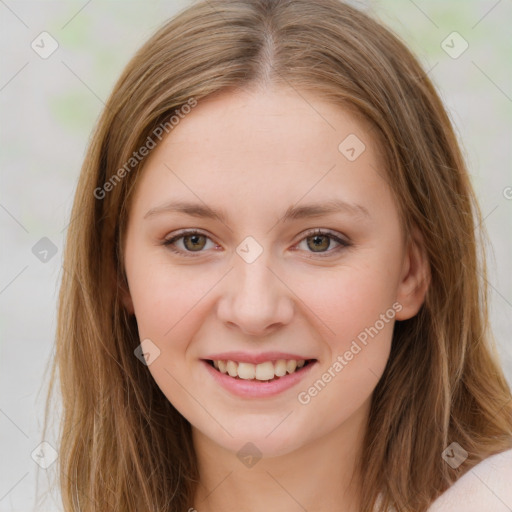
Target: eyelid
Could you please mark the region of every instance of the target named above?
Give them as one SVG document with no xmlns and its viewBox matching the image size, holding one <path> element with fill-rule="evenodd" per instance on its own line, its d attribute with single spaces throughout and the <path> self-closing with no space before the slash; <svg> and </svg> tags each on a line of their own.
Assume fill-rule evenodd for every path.
<svg viewBox="0 0 512 512">
<path fill-rule="evenodd" d="M 204 236 L 209 239 L 213 242 L 211 236 L 199 229 L 189 228 L 191 229 L 184 229 L 175 233 L 171 237 L 167 237 L 163 240 L 162 245 L 169 248 L 173 252 L 179 255 L 182 255 L 186 257 L 196 257 L 192 251 L 187 251 L 179 250 L 173 247 L 173 243 L 182 238 L 188 236 L 199 235 Z M 203 251 L 198 251 L 198 255 L 202 253 Z"/>
<path fill-rule="evenodd" d="M 350 247 L 352 243 L 346 236 L 338 232 L 327 229 L 317 228 L 313 228 L 300 235 L 301 237 L 296 245 L 304 240 L 309 237 L 317 235 L 324 236 L 328 236 L 332 240 L 336 241 L 339 245 L 339 247 L 330 250 L 324 253 L 317 253 L 311 252 L 310 255 L 318 255 L 322 257 L 322 255 L 328 256 L 334 254 L 339 249 Z"/>
<path fill-rule="evenodd" d="M 299 235 L 301 237 L 294 245 L 294 247 L 306 239 L 316 235 L 327 236 L 332 240 L 339 244 L 339 246 L 323 253 L 310 252 L 309 258 L 317 256 L 326 258 L 334 254 L 339 252 L 339 250 L 352 246 L 352 244 L 346 236 L 328 229 L 317 228 L 313 228 Z M 204 236 L 215 243 L 209 235 L 201 230 L 199 229 L 192 228 L 188 229 L 184 229 L 173 234 L 173 236 L 169 238 L 166 237 L 162 244 L 167 247 L 173 252 L 186 257 L 198 257 L 203 251 L 197 251 L 197 256 L 195 255 L 193 251 L 185 251 L 176 249 L 172 247 L 173 243 L 182 238 L 188 236 L 199 235 Z"/>
</svg>

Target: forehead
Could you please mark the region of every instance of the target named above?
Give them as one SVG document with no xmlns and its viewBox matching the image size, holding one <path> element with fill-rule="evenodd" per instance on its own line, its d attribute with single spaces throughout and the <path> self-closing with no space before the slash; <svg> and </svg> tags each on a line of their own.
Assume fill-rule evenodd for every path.
<svg viewBox="0 0 512 512">
<path fill-rule="evenodd" d="M 372 134 L 371 125 L 347 109 L 332 104 L 313 94 L 280 88 L 281 89 L 225 92 L 203 100 L 173 128 L 169 135 L 152 151 L 145 163 L 138 194 L 143 197 L 146 207 L 154 207 L 172 197 L 183 199 L 202 199 L 209 204 L 223 205 L 227 203 L 256 212 L 275 207 L 277 202 L 284 203 L 286 207 L 304 198 L 308 203 L 351 198 L 351 202 L 358 202 L 366 195 L 366 203 L 371 202 L 372 194 L 383 187 L 383 162 Z"/>
<path fill-rule="evenodd" d="M 180 147 L 180 151 L 185 151 L 204 154 L 208 152 L 225 157 L 236 156 L 241 152 L 253 153 L 258 160 L 279 158 L 280 160 L 297 159 L 314 153 L 317 158 L 320 152 L 324 152 L 327 159 L 338 153 L 340 142 L 350 135 L 357 136 L 366 147 L 375 145 L 370 135 L 373 128 L 362 116 L 356 113 L 353 107 L 335 105 L 310 92 L 300 91 L 287 87 L 269 89 L 241 90 L 217 93 L 210 97 L 204 98 L 189 114 L 184 116 L 166 139 L 165 144 L 168 148 Z"/>
</svg>

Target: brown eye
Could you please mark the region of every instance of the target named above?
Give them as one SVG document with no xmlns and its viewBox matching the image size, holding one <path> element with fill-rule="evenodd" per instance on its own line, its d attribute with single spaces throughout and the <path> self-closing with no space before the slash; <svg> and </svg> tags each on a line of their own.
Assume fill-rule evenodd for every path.
<svg viewBox="0 0 512 512">
<path fill-rule="evenodd" d="M 184 231 L 171 238 L 164 241 L 163 245 L 167 247 L 175 253 L 185 256 L 195 256 L 191 253 L 202 253 L 206 246 L 210 238 L 202 233 L 195 231 Z M 178 242 L 182 243 L 180 248 Z"/>
<path fill-rule="evenodd" d="M 187 250 L 195 251 L 199 251 L 205 247 L 206 243 L 206 236 L 199 234 L 188 235 L 183 237 L 184 245 Z"/>
<path fill-rule="evenodd" d="M 304 237 L 298 245 L 306 241 L 307 248 L 303 249 L 310 254 L 316 254 L 322 257 L 330 256 L 351 245 L 349 241 L 345 240 L 333 233 L 321 230 L 317 230 Z M 192 230 L 190 231 L 184 231 L 171 238 L 164 241 L 163 245 L 169 247 L 170 250 L 180 255 L 187 256 L 194 256 L 194 252 L 198 255 L 202 252 L 206 252 L 206 245 L 211 239 L 206 235 L 197 231 Z M 339 246 L 329 249 L 333 240 Z M 181 242 L 182 247 L 178 246 L 178 242 Z M 215 243 L 211 243 L 215 248 Z"/>
<path fill-rule="evenodd" d="M 327 257 L 336 254 L 341 250 L 350 246 L 352 244 L 347 240 L 345 240 L 336 234 L 318 229 L 309 233 L 308 232 L 306 237 L 299 242 L 299 246 L 304 242 L 306 246 L 305 251 L 310 254 L 315 254 L 321 257 Z M 330 247 L 333 240 L 337 246 L 331 249 Z"/>
<path fill-rule="evenodd" d="M 314 253 L 315 252 L 319 252 L 323 252 L 329 248 L 330 242 L 330 237 L 326 235 L 315 235 L 307 237 L 308 243 L 308 248 L 312 249 Z"/>
</svg>

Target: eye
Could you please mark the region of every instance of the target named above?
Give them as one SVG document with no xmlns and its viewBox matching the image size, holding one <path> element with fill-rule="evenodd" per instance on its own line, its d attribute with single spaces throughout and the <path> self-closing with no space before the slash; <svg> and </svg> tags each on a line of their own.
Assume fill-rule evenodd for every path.
<svg viewBox="0 0 512 512">
<path fill-rule="evenodd" d="M 212 240 L 208 236 L 196 230 L 187 230 L 179 233 L 163 242 L 163 245 L 179 255 L 188 256 L 195 256 L 190 253 L 200 253 L 206 246 L 208 240 Z M 324 253 L 328 256 L 352 244 L 333 233 L 319 229 L 309 233 L 302 239 L 300 243 L 306 242 L 306 247 L 311 250 L 314 254 L 319 254 L 322 258 Z M 333 239 L 338 245 L 335 249 L 327 251 Z M 179 241 L 182 242 L 184 249 L 177 248 L 175 244 Z"/>
<path fill-rule="evenodd" d="M 338 252 L 344 248 L 349 247 L 351 244 L 337 235 L 328 231 L 318 229 L 311 232 L 307 233 L 306 237 L 302 239 L 298 245 L 305 242 L 307 248 L 311 250 L 314 254 L 318 254 L 322 257 L 326 257 Z M 328 251 L 327 250 L 331 244 L 332 239 L 339 245 L 333 249 Z"/>
<path fill-rule="evenodd" d="M 163 242 L 163 246 L 167 246 L 175 253 L 186 256 L 194 256 L 186 253 L 199 252 L 206 246 L 206 240 L 210 239 L 207 235 L 195 230 L 190 230 L 188 231 L 184 231 L 169 239 L 167 239 Z M 177 249 L 175 245 L 176 241 L 181 241 L 182 238 L 184 249 Z"/>
</svg>

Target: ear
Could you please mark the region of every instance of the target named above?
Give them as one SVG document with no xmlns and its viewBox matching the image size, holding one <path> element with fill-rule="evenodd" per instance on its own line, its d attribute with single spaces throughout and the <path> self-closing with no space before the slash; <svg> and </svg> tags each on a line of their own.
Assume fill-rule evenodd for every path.
<svg viewBox="0 0 512 512">
<path fill-rule="evenodd" d="M 410 236 L 403 263 L 403 267 L 400 281 L 397 292 L 397 301 L 402 305 L 402 309 L 396 314 L 396 320 L 406 320 L 416 315 L 420 309 L 424 301 L 430 282 L 430 267 L 423 237 L 419 229 L 415 227 Z"/>
</svg>

